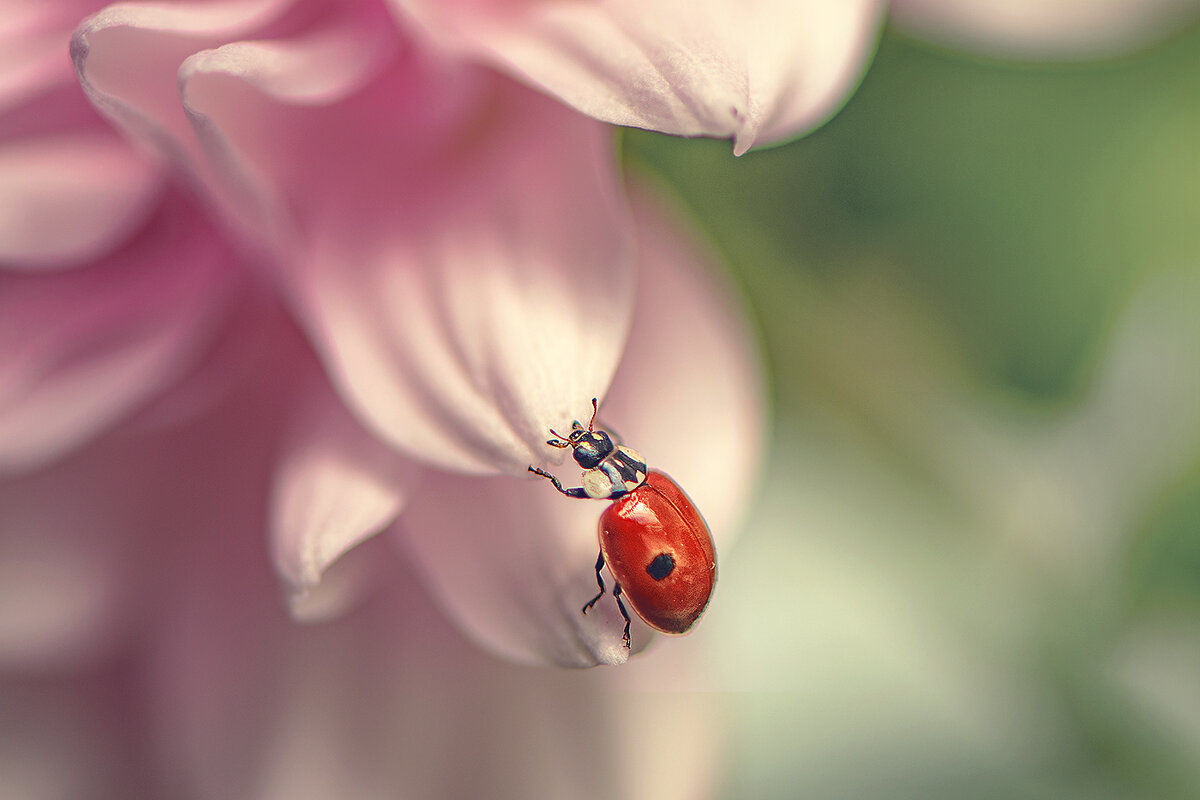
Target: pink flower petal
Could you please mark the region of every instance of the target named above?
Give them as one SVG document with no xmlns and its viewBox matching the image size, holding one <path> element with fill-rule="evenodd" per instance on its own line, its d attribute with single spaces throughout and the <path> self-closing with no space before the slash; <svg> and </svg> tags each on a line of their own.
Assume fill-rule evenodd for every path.
<svg viewBox="0 0 1200 800">
<path fill-rule="evenodd" d="M 1180 29 L 1200 16 L 1200 3 L 1192 0 L 996 0 L 892 0 L 891 15 L 897 26 L 919 37 L 1003 57 L 1019 57 L 1041 59 L 1092 58 L 1116 55 L 1151 43 Z"/>
<path fill-rule="evenodd" d="M 289 588 L 294 616 L 306 619 L 322 618 L 342 612 L 358 593 L 354 574 L 330 587 L 324 578 L 327 569 L 348 551 L 389 525 L 403 508 L 410 484 L 419 476 L 416 466 L 389 450 L 359 427 L 318 375 L 313 374 L 299 393 L 299 405 L 290 421 L 287 444 L 275 476 L 270 523 L 274 562 Z"/>
<path fill-rule="evenodd" d="M 851 0 L 833 3 L 816 0 L 764 0 L 751 4 L 721 0 L 680 3 L 673 0 L 611 0 L 607 2 L 564 3 L 536 0 L 521 2 L 445 2 L 441 0 L 391 0 L 453 48 L 485 58 L 591 116 L 604 121 L 688 136 L 732 137 L 737 155 L 757 143 L 767 143 L 798 135 L 828 119 L 855 86 L 871 55 L 883 8 L 880 0 Z"/>
<path fill-rule="evenodd" d="M 356 160 L 337 156 L 344 147 L 361 144 L 362 133 L 342 140 L 351 129 L 340 119 L 349 105 L 372 118 L 358 121 L 371 127 L 380 113 L 395 114 L 405 110 L 401 100 L 388 110 L 393 98 L 378 90 L 373 95 L 374 104 L 353 100 L 353 96 L 378 76 L 398 49 L 398 38 L 378 8 L 335 16 L 303 35 L 284 40 L 236 42 L 189 56 L 179 68 L 180 99 L 201 146 L 202 171 L 211 176 L 208 188 L 219 196 L 234 225 L 288 262 L 295 260 L 297 250 L 302 252 L 308 206 L 347 203 L 367 204 L 375 198 L 358 199 L 357 180 L 378 191 L 377 181 L 365 181 L 366 175 L 338 175 L 339 170 L 368 170 L 373 178 L 377 164 L 354 164 Z M 329 178 L 341 179 L 340 197 L 320 198 L 304 196 L 307 191 L 330 191 Z"/>
<path fill-rule="evenodd" d="M 452 619 L 481 645 L 503 657 L 518 662 L 573 667 L 623 663 L 629 655 L 621 640 L 623 623 L 609 595 L 585 616 L 580 612 L 584 603 L 597 593 L 593 567 L 598 550 L 595 528 L 602 504 L 564 499 L 542 482 L 518 481 L 508 477 L 474 478 L 443 473 L 429 475 L 400 522 L 403 551 L 413 559 L 424 574 L 435 597 Z M 639 626 L 633 648 L 640 650 L 649 638 Z"/>
<path fill-rule="evenodd" d="M 259 746 L 253 731 L 230 726 L 240 710 L 276 708 L 268 692 L 247 699 L 243 684 L 220 684 L 223 695 L 186 696 L 198 669 L 207 681 L 242 674 L 229 666 L 251 632 L 256 653 L 272 653 L 278 632 L 294 629 L 273 589 L 262 532 L 272 459 L 286 408 L 301 387 L 293 379 L 299 365 L 316 368 L 296 328 L 259 295 L 252 346 L 210 353 L 201 375 L 241 370 L 246 379 L 190 415 L 159 414 L 151 431 L 142 415 L 46 471 L 0 483 L 0 667 L 38 670 L 27 677 L 7 671 L 0 686 L 5 713 L 0 715 L 0 765 L 5 797 L 27 789 L 32 797 L 166 797 L 182 792 L 192 798 L 255 795 L 246 784 L 236 793 L 206 793 L 207 788 L 228 778 L 242 753 L 263 754 L 256 747 L 230 748 L 239 732 Z M 210 725 L 212 751 L 188 747 L 189 770 L 177 770 L 161 756 L 173 753 L 161 738 L 148 736 L 147 715 L 175 714 L 184 706 Z M 193 649 L 186 664 L 173 664 L 161 692 L 147 696 L 149 682 L 163 677 L 156 669 L 163 637 L 183 637 Z M 194 614 L 215 621 L 214 628 L 200 628 L 179 608 L 183 597 L 195 603 Z M 196 372 L 182 382 L 195 391 Z M 279 625 L 264 632 L 263 617 Z M 169 411 L 181 412 L 183 403 L 171 403 Z M 49 669 L 67 673 L 56 681 Z"/>
<path fill-rule="evenodd" d="M 335 81 L 315 65 L 341 61 L 358 24 L 328 36 L 225 48 L 190 60 L 183 73 L 184 97 L 213 163 L 221 166 L 227 190 L 243 198 L 238 207 L 262 230 L 288 271 L 279 276 L 340 392 L 355 414 L 388 443 L 424 461 L 461 471 L 522 473 L 541 443 L 547 426 L 603 391 L 613 372 L 629 320 L 632 279 L 628 223 L 620 197 L 613 145 L 604 128 L 490 73 L 436 62 L 413 46 L 389 55 L 382 71 L 370 60 L 355 62 L 378 73 L 358 91 L 348 91 L 363 73 L 329 63 Z"/>
<path fill-rule="evenodd" d="M 74 24 L 97 3 L 60 0 L 50 3 L 21 0 L 0 0 L 0 108 L 0 266 L 23 268 L 59 268 L 94 259 L 110 251 L 141 225 L 161 192 L 161 176 L 156 165 L 132 151 L 128 144 L 108 129 L 80 95 L 69 61 L 64 56 Z"/>
<path fill-rule="evenodd" d="M 349 407 L 388 443 L 440 465 L 471 471 L 524 470 L 549 421 L 608 385 L 628 322 L 631 280 L 627 227 L 616 184 L 615 155 L 603 129 L 488 73 L 438 63 L 411 45 L 399 54 L 396 30 L 368 6 L 351 5 L 290 39 L 229 45 L 185 59 L 179 73 L 183 107 L 199 135 L 190 139 L 167 112 L 173 101 L 157 75 L 179 58 L 187 41 L 142 7 L 98 15 L 77 33 L 74 50 L 82 79 L 98 106 L 188 162 L 286 270 L 279 276 Z M 604 287 L 599 296 L 577 290 L 596 282 Z"/>
<path fill-rule="evenodd" d="M 179 453 L 163 438 L 144 438 L 117 434 L 103 438 L 45 470 L 0 481 L 0 666 L 9 669 L 80 671 L 116 654 L 135 629 L 146 585 L 142 568 L 155 550 L 153 542 L 162 527 L 156 514 L 171 483 L 163 477 L 179 467 Z"/>
<path fill-rule="evenodd" d="M 95 490 L 104 466 L 93 462 L 0 484 L 0 666 L 6 669 L 61 668 L 87 663 L 116 646 L 124 625 L 122 602 L 130 568 L 120 558 L 127 538 Z"/>
<path fill-rule="evenodd" d="M 295 626 L 275 611 L 273 597 L 220 570 L 218 559 L 206 558 L 204 574 L 186 579 L 160 611 L 149 674 L 150 733 L 169 785 L 184 786 L 196 800 L 223 800 L 240 797 L 485 798 L 492 799 L 641 797 L 650 786 L 656 798 L 694 798 L 713 785 L 719 765 L 714 746 L 719 730 L 716 695 L 680 689 L 680 662 L 649 659 L 635 674 L 535 670 L 504 663 L 479 651 L 449 626 L 402 565 L 389 586 L 337 625 Z M 665 741 L 672 744 L 672 773 L 654 770 L 661 760 L 645 743 Z"/>
<path fill-rule="evenodd" d="M 53 680 L 43 675 L 25 679 L 7 674 L 0 679 L 4 713 L 0 717 L 0 767 L 6 800 L 41 800 L 48 798 L 119 797 L 147 797 L 133 771 L 122 768 L 136 726 L 127 709 L 116 709 L 114 683 L 91 676 L 83 681 L 74 676 Z"/>
<path fill-rule="evenodd" d="M 82 3 L 57 2 L 48 3 L 43 0 L 0 0 L 0 19 L 5 20 L 0 32 L 0 115 L 53 87 L 73 82 L 73 75 L 69 64 L 62 56 L 75 23 L 92 9 L 83 7 Z M 96 4 L 86 3 L 93 8 Z"/>
<path fill-rule="evenodd" d="M 0 142 L 0 262 L 11 266 L 42 267 L 65 266 L 99 257 L 112 249 L 142 224 L 161 191 L 161 175 L 155 165 L 133 152 L 127 144 L 107 134 L 72 133 L 26 140 Z"/>
<path fill-rule="evenodd" d="M 641 197 L 636 202 L 642 251 L 636 313 L 629 345 L 600 416 L 632 446 L 679 481 L 706 516 L 720 549 L 731 541 L 736 521 L 755 483 L 763 422 L 760 368 L 744 322 L 726 287 L 696 268 L 706 259 L 650 200 Z M 400 521 L 402 544 L 427 577 L 438 601 L 475 640 L 508 659 L 573 667 L 621 663 L 627 654 L 620 642 L 622 622 L 610 597 L 585 617 L 579 610 L 595 593 L 596 524 L 604 504 L 563 498 L 542 480 L 514 481 L 506 477 L 484 479 L 444 475 L 428 478 Z M 648 632 L 639 623 L 635 631 L 635 650 L 646 643 Z M 560 467 L 556 471 L 569 482 L 576 470 Z M 551 448 L 543 447 L 539 463 L 552 458 Z M 553 422 L 569 426 L 569 416 Z"/>
<path fill-rule="evenodd" d="M 193 205 L 177 197 L 169 201 L 145 230 L 124 248 L 86 268 L 52 274 L 0 274 L 0 471 L 29 469 L 50 460 L 91 437 L 184 373 L 196 360 L 227 305 L 231 283 L 231 252 L 198 217 Z"/>
<path fill-rule="evenodd" d="M 179 65 L 191 54 L 253 30 L 275 19 L 298 0 L 215 0 L 211 2 L 133 2 L 112 4 L 79 25 L 69 47 L 82 88 L 95 105 L 121 127 L 153 148 L 185 166 L 195 165 L 195 144 L 178 95 L 176 76 Z"/>
</svg>

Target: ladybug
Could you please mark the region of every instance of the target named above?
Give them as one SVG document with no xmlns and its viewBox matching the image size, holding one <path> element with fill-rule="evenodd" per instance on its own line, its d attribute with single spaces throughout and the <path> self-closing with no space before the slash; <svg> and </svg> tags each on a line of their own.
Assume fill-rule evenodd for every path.
<svg viewBox="0 0 1200 800">
<path fill-rule="evenodd" d="M 616 443 L 608 432 L 594 429 L 598 400 L 592 399 L 593 413 L 586 430 L 577 420 L 566 437 L 552 430 L 548 445 L 561 449 L 572 448 L 575 461 L 584 470 L 580 488 L 564 488 L 556 477 L 531 465 L 529 471 L 548 479 L 557 490 L 568 497 L 613 500 L 600 517 L 598 528 L 600 551 L 595 567 L 599 593 L 582 607 L 585 615 L 606 592 L 602 571 L 606 564 L 614 580 L 612 593 L 625 623 L 622 642 L 629 649 L 631 620 L 621 596 L 626 597 L 636 614 L 653 629 L 673 635 L 688 633 L 706 609 L 716 582 L 716 554 L 709 527 L 683 490 L 665 473 L 648 469 L 644 458 L 632 449 Z"/>
</svg>

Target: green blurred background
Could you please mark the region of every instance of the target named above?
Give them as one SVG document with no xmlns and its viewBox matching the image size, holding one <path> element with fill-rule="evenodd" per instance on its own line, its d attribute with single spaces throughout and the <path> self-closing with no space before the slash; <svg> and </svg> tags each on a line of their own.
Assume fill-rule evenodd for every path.
<svg viewBox="0 0 1200 800">
<path fill-rule="evenodd" d="M 729 780 L 718 796 L 744 798 L 1200 798 L 1200 146 L 1200 31 L 1194 29 L 1146 51 L 1102 64 L 1034 65 L 981 60 L 887 33 L 861 87 L 831 121 L 804 140 L 734 159 L 727 144 L 626 133 L 623 152 L 631 169 L 655 175 L 676 191 L 726 261 L 763 335 L 775 421 L 761 497 L 734 552 L 723 559 L 721 589 L 707 621 L 715 668 L 729 683 Z"/>
</svg>

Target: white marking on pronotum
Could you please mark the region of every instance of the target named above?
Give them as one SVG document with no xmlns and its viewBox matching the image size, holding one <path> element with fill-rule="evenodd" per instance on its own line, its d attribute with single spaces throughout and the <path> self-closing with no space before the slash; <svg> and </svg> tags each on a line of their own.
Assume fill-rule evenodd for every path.
<svg viewBox="0 0 1200 800">
<path fill-rule="evenodd" d="M 589 497 L 596 499 L 605 498 L 611 495 L 613 486 L 611 480 L 600 470 L 594 469 L 585 471 L 582 476 L 581 482 L 582 486 Z"/>
</svg>

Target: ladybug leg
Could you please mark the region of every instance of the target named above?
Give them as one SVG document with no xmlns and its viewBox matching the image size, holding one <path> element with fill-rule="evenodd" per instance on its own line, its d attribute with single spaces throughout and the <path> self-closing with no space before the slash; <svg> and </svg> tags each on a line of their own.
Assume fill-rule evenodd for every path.
<svg viewBox="0 0 1200 800">
<path fill-rule="evenodd" d="M 570 497 L 583 499 L 589 497 L 584 489 L 580 487 L 568 489 L 564 488 L 556 477 L 536 467 L 530 466 L 527 470 L 548 479 L 557 490 L 563 494 Z"/>
<path fill-rule="evenodd" d="M 619 583 L 614 583 L 613 594 L 620 612 L 625 622 L 623 634 L 623 642 L 626 649 L 630 649 L 631 638 L 630 631 L 631 619 L 621 599 L 622 589 Z"/>
<path fill-rule="evenodd" d="M 582 613 L 586 614 L 603 595 L 605 592 L 605 587 L 601 571 L 605 564 L 603 552 L 601 550 L 595 567 L 597 582 L 600 592 L 583 606 Z"/>
</svg>

